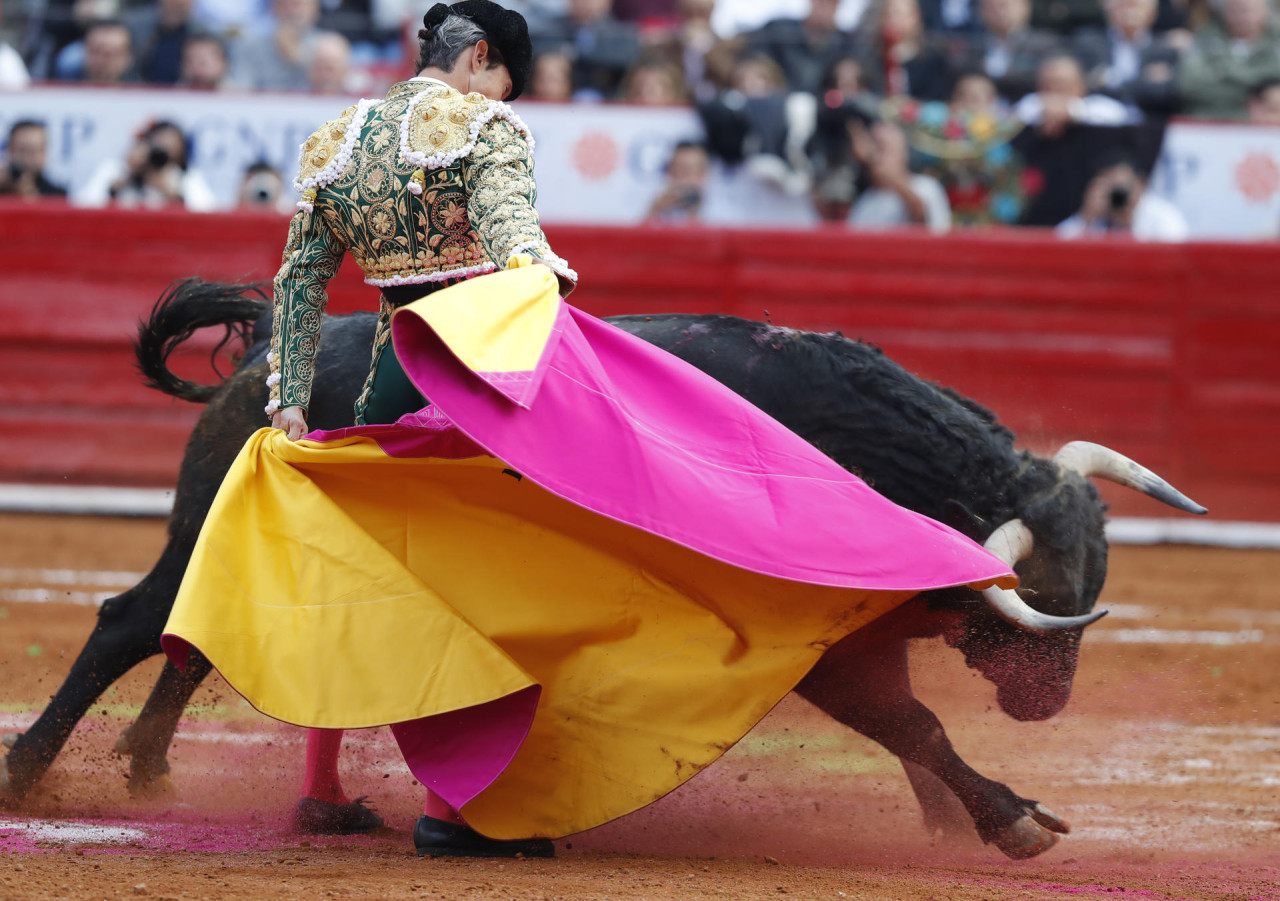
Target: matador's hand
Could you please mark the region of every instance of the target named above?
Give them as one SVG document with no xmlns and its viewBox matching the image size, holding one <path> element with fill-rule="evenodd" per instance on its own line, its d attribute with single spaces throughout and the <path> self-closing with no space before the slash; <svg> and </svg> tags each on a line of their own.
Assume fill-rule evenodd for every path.
<svg viewBox="0 0 1280 901">
<path fill-rule="evenodd" d="M 296 441 L 308 432 L 305 410 L 299 406 L 290 406 L 278 410 L 272 417 L 272 426 L 285 431 L 290 441 Z"/>
</svg>

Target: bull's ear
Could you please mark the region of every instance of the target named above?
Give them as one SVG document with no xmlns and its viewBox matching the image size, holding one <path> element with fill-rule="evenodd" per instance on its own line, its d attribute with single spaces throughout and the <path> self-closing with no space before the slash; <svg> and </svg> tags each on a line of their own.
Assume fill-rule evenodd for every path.
<svg viewBox="0 0 1280 901">
<path fill-rule="evenodd" d="M 948 499 L 943 506 L 943 516 L 941 521 L 948 526 L 975 540 L 982 540 L 990 530 L 982 519 L 977 516 L 962 503 L 954 499 Z"/>
</svg>

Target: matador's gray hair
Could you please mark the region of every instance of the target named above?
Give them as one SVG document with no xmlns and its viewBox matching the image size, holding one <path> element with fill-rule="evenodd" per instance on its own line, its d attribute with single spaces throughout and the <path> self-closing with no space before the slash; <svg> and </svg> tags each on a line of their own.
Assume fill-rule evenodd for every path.
<svg viewBox="0 0 1280 901">
<path fill-rule="evenodd" d="M 456 15 L 449 15 L 439 24 L 431 28 L 423 28 L 419 32 L 420 49 L 417 72 L 431 66 L 451 73 L 460 53 L 487 38 L 486 32 L 471 19 Z M 491 59 L 491 63 L 501 61 Z"/>
</svg>

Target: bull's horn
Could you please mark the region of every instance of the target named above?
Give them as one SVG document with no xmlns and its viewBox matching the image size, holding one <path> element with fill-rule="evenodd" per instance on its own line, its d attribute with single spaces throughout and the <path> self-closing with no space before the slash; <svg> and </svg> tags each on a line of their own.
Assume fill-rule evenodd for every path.
<svg viewBox="0 0 1280 901">
<path fill-rule="evenodd" d="M 1205 514 L 1207 509 L 1188 498 L 1156 474 L 1116 451 L 1101 445 L 1085 441 L 1072 441 L 1063 446 L 1054 456 L 1054 461 L 1064 469 L 1075 472 L 1086 478 L 1094 477 L 1114 482 L 1132 488 L 1168 505 L 1190 513 Z"/>
<path fill-rule="evenodd" d="M 1043 613 L 1030 606 L 1013 590 L 993 586 L 983 591 L 983 596 L 995 613 L 1008 622 L 1026 631 L 1045 634 L 1088 626 L 1107 614 L 1105 610 L 1079 616 L 1057 616 Z M 1011 568 L 1018 562 L 1029 556 L 1034 546 L 1034 538 L 1028 527 L 1019 519 L 1013 519 L 997 528 L 986 541 L 984 547 Z"/>
</svg>

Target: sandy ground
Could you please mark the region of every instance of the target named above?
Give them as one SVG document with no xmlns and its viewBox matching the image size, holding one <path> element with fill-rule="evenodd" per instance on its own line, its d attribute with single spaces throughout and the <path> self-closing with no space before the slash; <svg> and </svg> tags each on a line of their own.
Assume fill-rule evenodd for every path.
<svg viewBox="0 0 1280 901">
<path fill-rule="evenodd" d="M 1051 899 L 1066 897 L 1280 901 L 1280 577 L 1280 553 L 1166 548 L 1115 548 L 1104 602 L 1114 613 L 1088 632 L 1072 703 L 1050 723 L 1016 724 L 997 712 L 992 688 L 940 645 L 923 644 L 912 655 L 919 695 L 938 713 L 961 754 L 980 771 L 1051 807 L 1076 827 L 1058 847 L 1032 861 L 1013 863 L 975 840 L 928 837 L 896 760 L 793 697 L 786 700 L 722 761 L 658 804 L 606 827 L 559 843 L 555 861 L 461 861 L 416 859 L 409 838 L 420 800 L 386 729 L 350 736 L 343 761 L 348 789 L 369 796 L 389 825 L 373 837 L 301 840 L 286 828 L 302 770 L 302 733 L 258 716 L 214 677 L 203 687 L 171 750 L 173 788 L 157 800 L 135 800 L 126 791 L 127 762 L 110 750 L 115 737 L 136 713 L 160 665 L 149 660 L 109 692 L 80 727 L 46 780 L 20 805 L 0 808 L 0 899 L 86 898 L 684 898 Z M 163 524 L 152 521 L 0 516 L 0 732 L 20 729 L 30 722 L 63 677 L 93 624 L 95 597 L 129 585 L 153 563 L 164 540 Z"/>
</svg>

